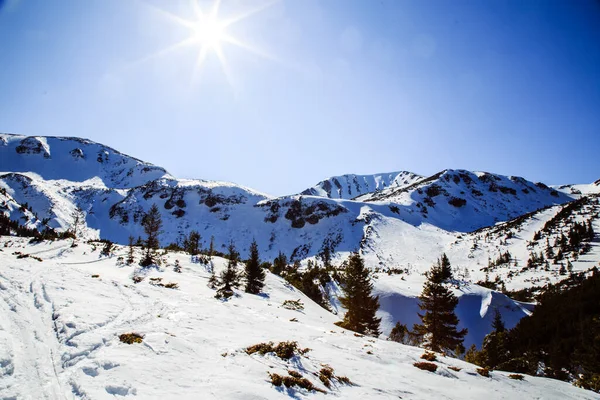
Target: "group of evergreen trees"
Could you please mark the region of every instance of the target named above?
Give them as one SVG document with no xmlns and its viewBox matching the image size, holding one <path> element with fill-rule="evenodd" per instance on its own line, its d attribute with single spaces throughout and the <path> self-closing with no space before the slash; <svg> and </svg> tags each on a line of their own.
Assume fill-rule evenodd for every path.
<svg viewBox="0 0 600 400">
<path fill-rule="evenodd" d="M 320 266 L 318 263 L 311 260 L 308 261 L 306 266 L 303 270 L 298 260 L 291 265 L 281 265 L 287 259 L 280 254 L 275 260 L 272 271 L 282 271 L 278 274 L 283 277 L 286 281 L 299 290 L 316 303 L 329 311 L 329 302 L 326 295 L 325 288 L 327 284 L 331 279 L 331 270 L 324 266 Z"/>
<path fill-rule="evenodd" d="M 585 222 L 571 222 L 566 235 L 561 231 L 552 244 L 547 236 L 546 241 L 546 247 L 545 254 L 541 252 L 540 253 L 532 252 L 527 262 L 527 269 L 543 265 L 549 270 L 549 260 L 554 260 L 555 263 L 562 260 L 571 253 L 573 258 L 577 259 L 580 254 L 584 254 L 589 251 L 590 247 L 589 243 L 594 239 L 595 233 L 590 219 Z M 552 232 L 557 229 L 557 223 L 553 223 L 552 228 L 545 228 L 535 233 L 533 238 L 534 242 L 540 240 L 542 232 Z"/>
<path fill-rule="evenodd" d="M 34 228 L 28 228 L 19 223 L 17 220 L 12 220 L 2 212 L 0 212 L 0 235 L 4 236 L 8 236 L 31 237 L 37 240 L 52 240 L 70 237 L 70 235 L 63 233 L 59 233 L 52 229 L 46 226 L 42 231 Z"/>
<path fill-rule="evenodd" d="M 574 274 L 557 284 L 551 285 L 539 296 L 535 311 L 531 316 L 522 318 L 512 330 L 506 330 L 498 312 L 494 320 L 493 332 L 486 336 L 479 352 L 474 346 L 464 355 L 467 361 L 492 369 L 541 375 L 563 380 L 572 381 L 582 387 L 600 392 L 600 272 L 594 267 L 588 277 L 585 273 Z"/>
<path fill-rule="evenodd" d="M 241 287 L 242 278 L 245 278 L 245 293 L 258 294 L 262 292 L 266 275 L 265 269 L 264 265 L 260 262 L 258 246 L 255 240 L 250 244 L 249 259 L 245 263 L 244 271 L 240 272 L 237 265 L 241 262 L 239 253 L 238 253 L 233 242 L 228 245 L 228 253 L 226 257 L 228 261 L 226 268 L 217 276 L 213 268 L 211 275 L 208 286 L 217 290 L 215 297 L 219 299 L 228 299 L 234 295 L 233 289 Z"/>
<path fill-rule="evenodd" d="M 510 264 L 512 261 L 512 256 L 508 250 L 505 252 L 501 252 L 498 258 L 494 259 L 488 258 L 488 264 L 487 268 L 481 269 L 484 271 L 490 271 L 494 270 L 498 266 Z"/>
</svg>

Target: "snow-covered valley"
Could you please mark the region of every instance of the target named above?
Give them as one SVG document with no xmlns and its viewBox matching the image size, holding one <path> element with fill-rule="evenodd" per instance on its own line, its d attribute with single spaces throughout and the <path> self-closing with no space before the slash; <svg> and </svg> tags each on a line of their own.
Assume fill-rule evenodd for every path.
<svg viewBox="0 0 600 400">
<path fill-rule="evenodd" d="M 489 378 L 477 375 L 475 366 L 456 359 L 438 357 L 436 373 L 416 369 L 412 364 L 420 360 L 422 349 L 383 340 L 358 336 L 332 324 L 339 318 L 318 306 L 277 276 L 268 273 L 264 295 L 255 296 L 242 293 L 226 302 L 218 301 L 206 284 L 210 274 L 205 265 L 191 262 L 189 256 L 173 252 L 163 258 L 162 267 L 142 273 L 137 265 L 119 265 L 118 257 L 126 255 L 126 248 L 119 247 L 111 257 L 100 256 L 100 246 L 82 243 L 71 249 L 71 240 L 31 244 L 26 239 L 3 237 L 0 241 L 0 313 L 0 397 L 4 399 L 62 399 L 161 398 L 258 399 L 338 397 L 343 398 L 468 399 L 493 398 L 595 399 L 595 394 L 555 380 L 527 376 L 522 382 L 509 379 L 506 372 L 493 372 Z M 297 341 L 300 346 L 311 348 L 309 353 L 284 360 L 273 355 L 246 354 L 245 348 L 267 341 Z M 273 387 L 270 382 L 268 373 L 286 374 L 288 370 L 299 372 L 325 393 Z M 350 379 L 351 385 L 335 382 L 327 389 L 316 376 L 324 364 L 331 366 L 336 374 Z M 143 343 L 127 344 L 120 342 L 119 335 L 131 332 L 142 334 Z M 298 299 L 304 303 L 304 309 L 299 311 L 282 308 L 283 301 Z M 179 284 L 177 290 L 160 287 L 158 282 Z M 223 268 L 226 260 L 215 257 L 216 270 Z M 182 267 L 181 274 L 172 270 L 177 259 Z M 137 284 L 131 279 L 141 274 L 145 278 Z"/>
</svg>

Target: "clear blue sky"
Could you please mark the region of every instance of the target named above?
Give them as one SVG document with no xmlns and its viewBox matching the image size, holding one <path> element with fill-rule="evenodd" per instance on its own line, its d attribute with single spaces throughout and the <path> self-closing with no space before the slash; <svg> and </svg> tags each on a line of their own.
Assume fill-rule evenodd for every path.
<svg viewBox="0 0 600 400">
<path fill-rule="evenodd" d="M 230 82 L 215 53 L 210 50 L 200 69 L 194 69 L 200 45 L 184 46 L 155 57 L 148 57 L 190 36 L 190 31 L 159 12 L 157 8 L 190 20 L 196 19 L 189 1 L 145 0 L 0 0 L 0 131 L 28 135 L 84 136 L 165 168 L 178 177 L 228 180 L 276 195 L 295 193 L 331 175 L 408 170 L 427 175 L 446 168 L 461 168 L 517 175 L 551 184 L 592 182 L 600 177 L 600 2 L 593 0 L 479 0 L 475 1 L 421 0 L 282 0 L 228 27 L 227 33 L 262 53 L 223 43 Z M 270 0 L 223 0 L 218 17 L 225 19 L 260 7 Z M 199 2 L 206 11 L 213 1 Z"/>
</svg>

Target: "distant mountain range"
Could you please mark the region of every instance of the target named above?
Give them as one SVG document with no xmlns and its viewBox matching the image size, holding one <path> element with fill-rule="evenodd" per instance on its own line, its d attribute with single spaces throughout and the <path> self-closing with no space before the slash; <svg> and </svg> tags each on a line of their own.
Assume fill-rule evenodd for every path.
<svg viewBox="0 0 600 400">
<path fill-rule="evenodd" d="M 142 237 L 141 216 L 155 203 L 163 213 L 164 229 L 160 238 L 163 245 L 176 241 L 193 229 L 200 231 L 206 246 L 212 235 L 221 249 L 233 239 L 244 255 L 251 240 L 255 238 L 267 258 L 274 258 L 280 250 L 293 259 L 301 259 L 318 254 L 326 245 L 336 252 L 349 252 L 361 248 L 376 259 L 400 264 L 406 257 L 395 258 L 396 244 L 408 236 L 417 237 L 433 230 L 443 237 L 454 237 L 456 232 L 466 233 L 546 207 L 566 203 L 585 193 L 600 192 L 599 183 L 554 188 L 518 177 L 510 177 L 489 173 L 447 169 L 428 178 L 406 171 L 371 175 L 345 175 L 327 179 L 299 194 L 275 198 L 236 184 L 216 181 L 177 179 L 162 168 L 123 154 L 109 147 L 85 139 L 58 137 L 28 137 L 2 133 L 0 137 L 0 186 L 6 189 L 2 205 L 4 211 L 12 213 L 26 202 L 34 214 L 28 224 L 38 226 L 43 222 L 54 228 L 67 229 L 74 209 L 78 207 L 86 211 L 87 235 L 125 243 L 130 235 Z M 385 229 L 386 237 L 376 236 Z M 15 212 L 15 219 L 23 216 Z"/>
</svg>

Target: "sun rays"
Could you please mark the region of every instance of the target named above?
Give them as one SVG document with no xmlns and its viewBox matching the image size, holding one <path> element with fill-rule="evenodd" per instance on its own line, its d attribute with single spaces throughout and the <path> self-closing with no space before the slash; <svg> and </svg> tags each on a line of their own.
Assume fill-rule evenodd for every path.
<svg viewBox="0 0 600 400">
<path fill-rule="evenodd" d="M 231 70 L 224 49 L 228 46 L 234 46 L 266 59 L 277 60 L 273 56 L 264 51 L 253 46 L 239 37 L 234 36 L 228 29 L 235 24 L 241 22 L 275 4 L 280 0 L 268 1 L 257 7 L 245 11 L 237 15 L 226 18 L 219 16 L 221 0 L 214 0 L 209 10 L 202 10 L 198 0 L 190 0 L 193 11 L 193 18 L 188 19 L 149 4 L 143 3 L 166 19 L 189 30 L 188 36 L 178 42 L 157 51 L 137 61 L 136 63 L 144 62 L 156 58 L 162 58 L 182 48 L 191 48 L 197 52 L 191 79 L 192 84 L 196 83 L 206 60 L 210 57 L 216 57 L 223 73 L 229 85 L 235 89 Z"/>
</svg>

